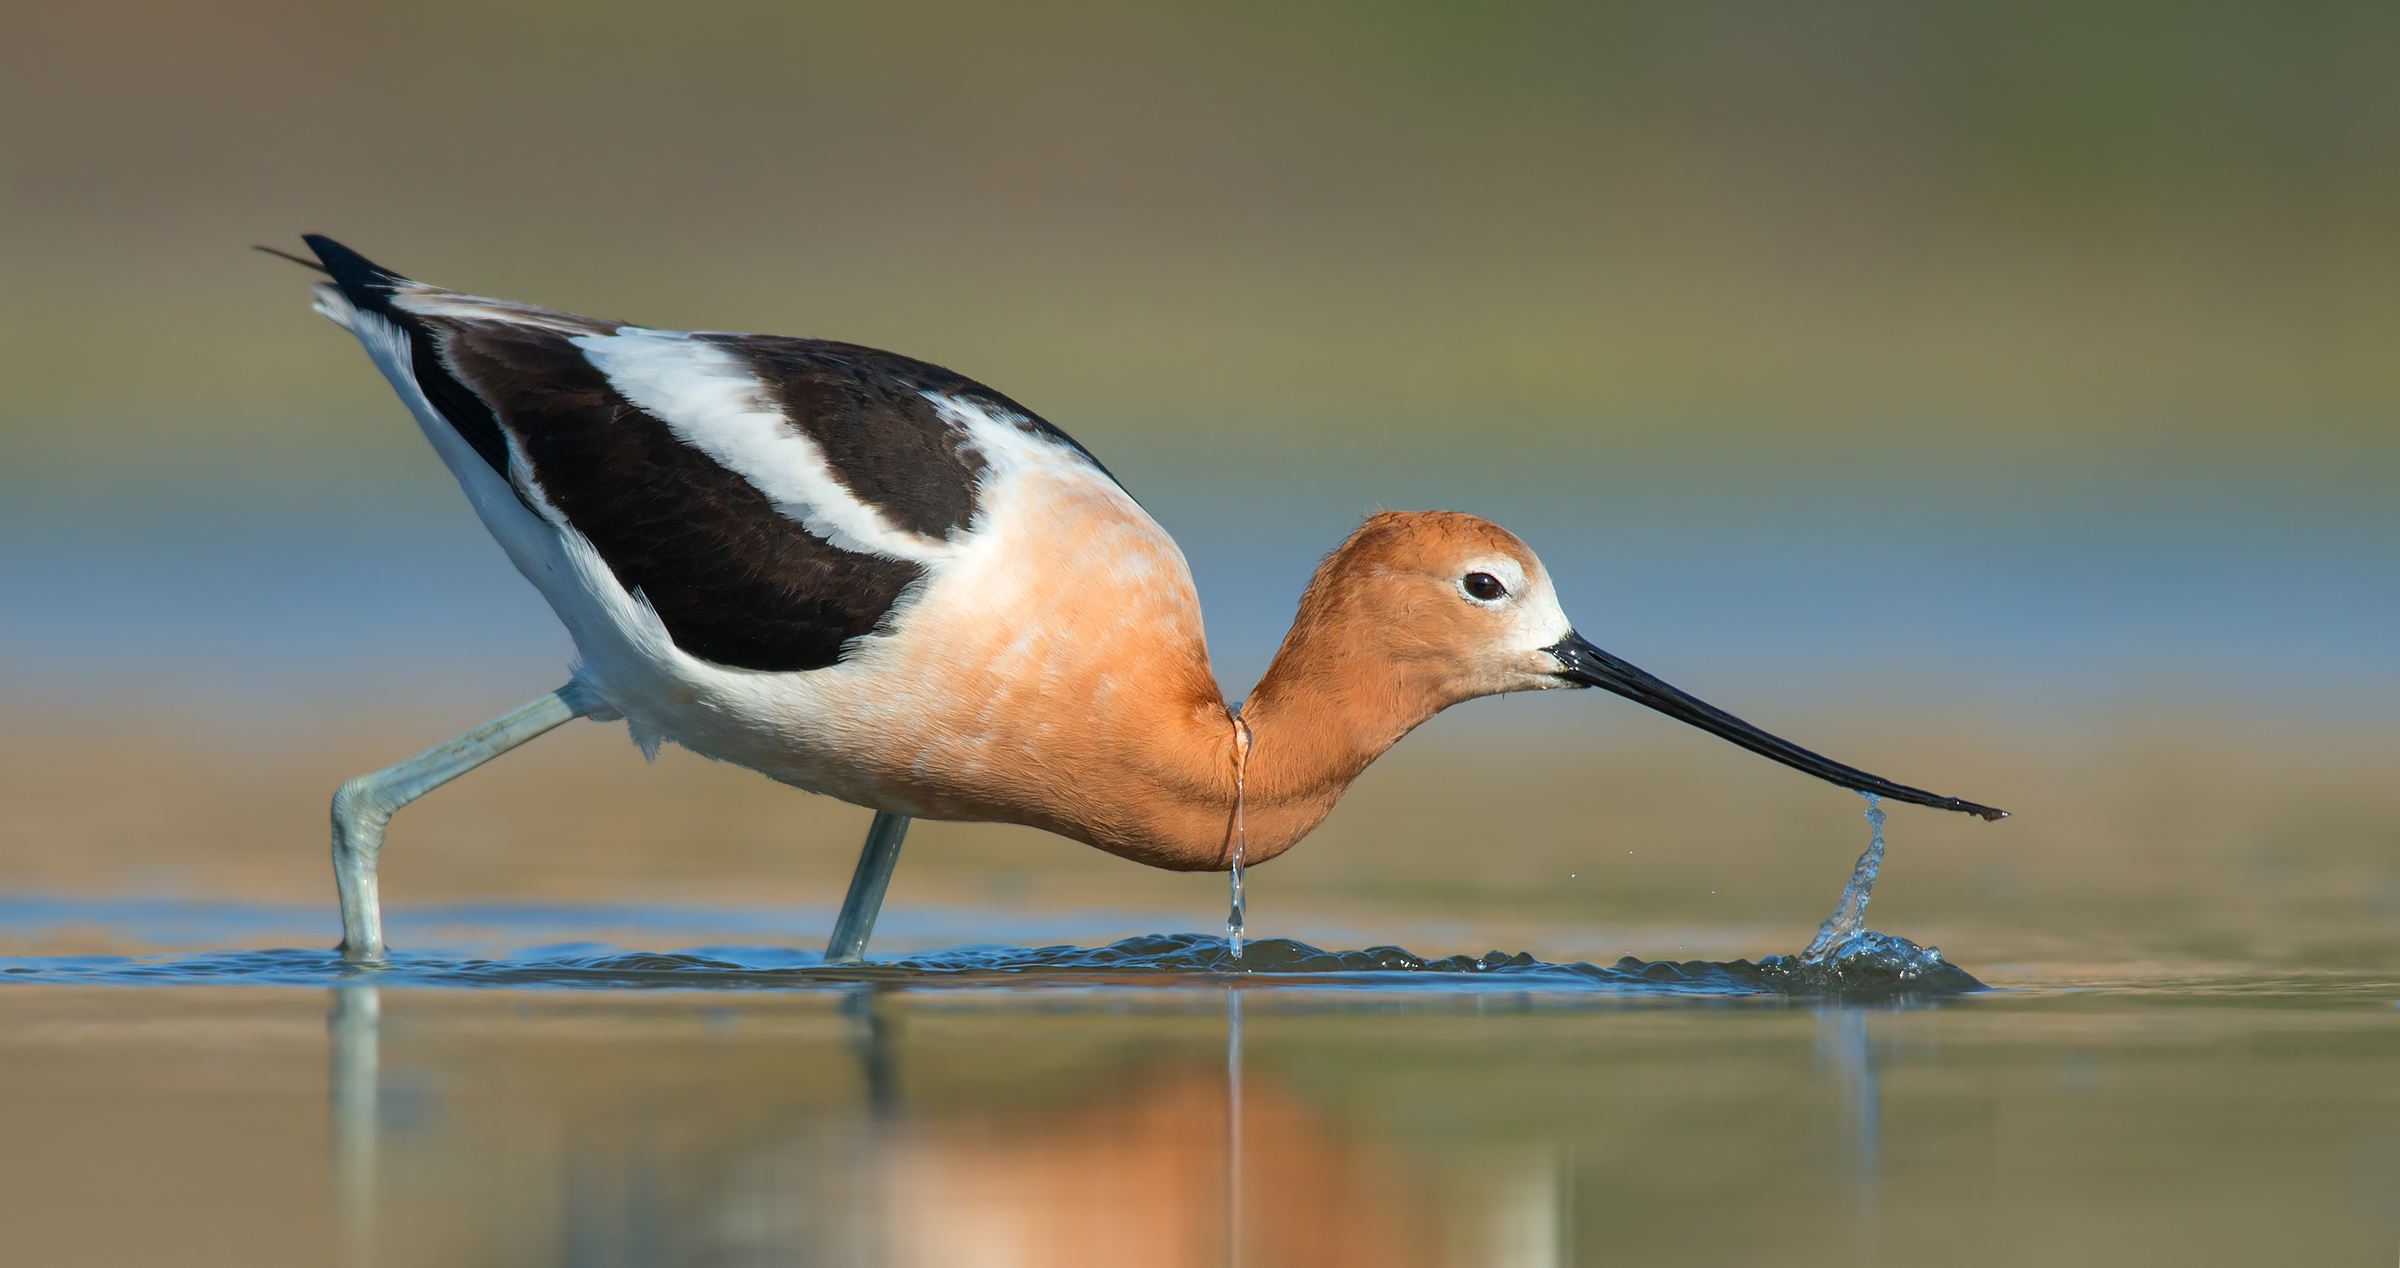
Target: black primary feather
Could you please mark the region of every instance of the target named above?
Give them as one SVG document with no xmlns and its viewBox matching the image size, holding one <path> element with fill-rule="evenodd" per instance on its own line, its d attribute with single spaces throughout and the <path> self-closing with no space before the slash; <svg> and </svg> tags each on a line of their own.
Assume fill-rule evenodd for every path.
<svg viewBox="0 0 2400 1268">
<path fill-rule="evenodd" d="M 400 328 L 410 343 L 412 373 L 430 403 L 493 470 L 507 478 L 509 462 L 507 445 L 499 422 L 488 403 L 458 380 L 445 363 L 434 332 L 420 318 L 394 307 L 389 301 L 396 289 L 410 280 L 370 262 L 357 253 L 321 234 L 304 234 L 304 241 L 316 252 L 324 268 L 354 308 L 382 317 Z"/>
</svg>

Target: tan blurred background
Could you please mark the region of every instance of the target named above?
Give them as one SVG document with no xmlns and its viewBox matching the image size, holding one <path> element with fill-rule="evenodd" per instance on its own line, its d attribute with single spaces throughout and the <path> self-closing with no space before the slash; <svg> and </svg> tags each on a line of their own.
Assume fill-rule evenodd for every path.
<svg viewBox="0 0 2400 1268">
<path fill-rule="evenodd" d="M 1094 448 L 1187 546 L 1209 607 L 1219 669 L 1237 696 L 1263 667 L 1313 558 L 1373 506 L 1449 506 L 1493 514 L 1542 550 L 1586 633 L 1676 683 L 1847 762 L 2019 811 L 1997 828 L 1903 811 L 1876 923 L 1988 962 L 2375 963 L 2395 932 L 2400 596 L 2400 10 L 2373 4 L 1657 6 L 312 5 L 91 3 L 13 13 L 0 52 L 0 895 L 135 895 L 325 904 L 321 808 L 333 784 L 556 685 L 569 653 L 353 345 L 306 308 L 304 273 L 246 248 L 320 230 L 428 281 L 663 325 L 823 334 L 950 364 L 1027 402 Z M 1257 878 L 1255 926 L 1467 951 L 1501 935 L 1559 956 L 1786 951 L 1830 902 L 1860 838 L 1856 801 L 1611 700 L 1586 696 L 1477 705 L 1411 739 L 1308 847 Z M 864 815 L 674 754 L 646 771 L 620 735 L 580 726 L 411 809 L 393 833 L 391 903 L 493 898 L 832 905 Z M 1214 920 L 1218 882 L 1149 874 L 1028 832 L 936 826 L 913 837 L 895 905 L 1126 910 L 1180 928 Z"/>
</svg>

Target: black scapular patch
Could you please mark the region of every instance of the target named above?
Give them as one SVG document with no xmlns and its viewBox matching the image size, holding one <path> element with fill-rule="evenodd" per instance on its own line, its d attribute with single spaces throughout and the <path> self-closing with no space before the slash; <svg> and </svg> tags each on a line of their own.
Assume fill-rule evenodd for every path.
<svg viewBox="0 0 2400 1268">
<path fill-rule="evenodd" d="M 911 562 L 840 550 L 781 513 L 748 481 L 677 439 L 664 423 L 627 402 L 563 335 L 526 326 L 439 321 L 446 361 L 495 411 L 524 454 L 544 496 L 593 544 L 621 584 L 646 596 L 679 648 L 697 657 L 733 667 L 767 671 L 820 669 L 838 662 L 845 641 L 872 631 L 922 570 Z"/>
<path fill-rule="evenodd" d="M 856 498 L 879 509 L 895 526 L 938 540 L 970 526 L 983 462 L 964 430 L 942 419 L 924 393 L 974 401 L 1020 417 L 1029 431 L 1075 451 L 1107 475 L 1106 469 L 1082 445 L 1023 406 L 976 381 L 939 366 L 881 350 L 829 340 L 759 335 L 712 334 L 701 336 L 746 358 L 780 405 L 787 421 L 816 442 L 836 476 Z"/>
</svg>

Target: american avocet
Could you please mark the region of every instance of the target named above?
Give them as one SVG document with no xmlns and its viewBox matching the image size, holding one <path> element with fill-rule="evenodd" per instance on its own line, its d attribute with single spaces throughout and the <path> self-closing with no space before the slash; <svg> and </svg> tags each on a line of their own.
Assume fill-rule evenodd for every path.
<svg viewBox="0 0 2400 1268">
<path fill-rule="evenodd" d="M 1600 686 L 1839 786 L 1996 819 L 2003 811 L 1894 784 L 1774 737 L 1602 651 L 1574 632 L 1535 553 L 1503 528 L 1467 513 L 1376 513 L 1321 562 L 1271 667 L 1237 714 L 1211 674 L 1194 585 L 1180 549 L 1087 449 L 1010 398 L 950 371 L 891 353 L 825 340 L 648 328 L 450 291 L 399 277 L 322 236 L 307 236 L 326 273 L 314 307 L 360 339 L 511 560 L 562 619 L 581 657 L 566 687 L 339 790 L 333 802 L 333 851 L 348 957 L 382 955 L 376 864 L 389 816 L 426 791 L 575 717 L 624 721 L 645 753 L 666 741 L 877 811 L 827 958 L 848 961 L 862 952 L 910 817 L 1028 824 L 1162 869 L 1219 870 L 1276 857 L 1316 826 L 1363 768 L 1434 713 L 1476 696 L 1567 687 Z"/>
</svg>

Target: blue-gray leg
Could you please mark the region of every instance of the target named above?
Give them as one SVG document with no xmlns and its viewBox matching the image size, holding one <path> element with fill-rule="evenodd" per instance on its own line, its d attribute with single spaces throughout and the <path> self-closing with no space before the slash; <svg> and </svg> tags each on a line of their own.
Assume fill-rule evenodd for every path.
<svg viewBox="0 0 2400 1268">
<path fill-rule="evenodd" d="M 394 812 L 440 785 L 572 719 L 604 709 L 571 684 L 511 712 L 392 765 L 344 783 L 332 800 L 332 857 L 342 911 L 344 935 L 341 949 L 346 960 L 375 961 L 384 958 L 376 868 L 385 830 Z"/>
<path fill-rule="evenodd" d="M 829 964 L 860 963 L 885 896 L 910 820 L 905 816 L 878 811 L 874 818 L 823 960 Z"/>
</svg>

